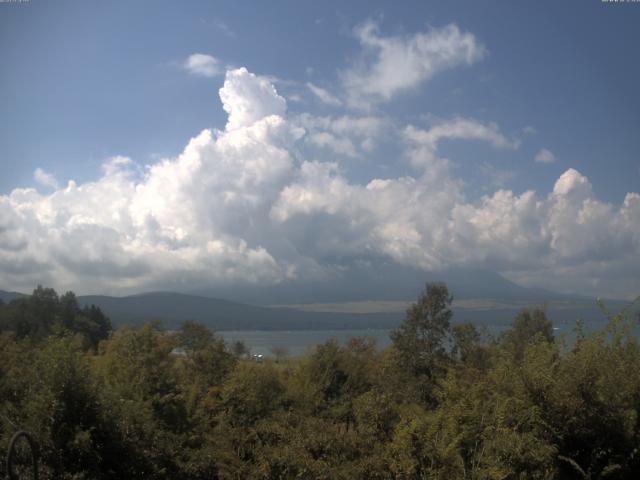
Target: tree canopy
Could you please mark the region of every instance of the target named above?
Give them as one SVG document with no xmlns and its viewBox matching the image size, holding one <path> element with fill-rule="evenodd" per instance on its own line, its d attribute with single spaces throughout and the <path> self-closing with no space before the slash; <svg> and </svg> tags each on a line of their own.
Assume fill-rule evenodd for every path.
<svg viewBox="0 0 640 480">
<path fill-rule="evenodd" d="M 282 357 L 257 363 L 246 356 L 246 348 L 226 344 L 218 335 L 201 325 L 187 321 L 176 331 L 166 331 L 156 322 L 111 331 L 109 321 L 97 308 L 79 307 L 73 292 L 59 296 L 51 289 L 38 287 L 32 296 L 0 306 L 0 454 L 5 455 L 11 434 L 27 429 L 39 444 L 42 479 L 285 479 L 598 479 L 635 479 L 640 469 L 640 346 L 635 334 L 635 313 L 612 315 L 598 332 L 583 332 L 575 342 L 554 338 L 552 322 L 542 309 L 522 310 L 503 334 L 493 339 L 471 324 L 454 324 L 449 291 L 443 284 L 429 284 L 392 335 L 393 345 L 381 351 L 370 338 L 354 338 L 343 344 L 331 339 L 302 357 Z"/>
</svg>

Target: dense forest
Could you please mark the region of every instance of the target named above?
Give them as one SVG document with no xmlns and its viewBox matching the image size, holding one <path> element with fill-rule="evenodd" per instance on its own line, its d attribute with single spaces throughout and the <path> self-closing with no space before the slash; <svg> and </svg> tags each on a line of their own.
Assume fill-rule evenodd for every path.
<svg viewBox="0 0 640 480">
<path fill-rule="evenodd" d="M 176 331 L 163 331 L 158 323 L 113 331 L 109 319 L 96 307 L 80 308 L 73 292 L 58 296 L 55 290 L 39 287 L 30 296 L 0 306 L 0 453 L 5 456 L 12 433 L 26 429 L 38 442 L 41 479 L 247 479 L 251 478 L 352 479 L 598 479 L 636 479 L 640 467 L 640 346 L 634 332 L 637 321 L 631 313 L 607 314 L 602 331 L 585 333 L 577 321 L 574 341 L 554 337 L 553 325 L 542 309 L 520 311 L 510 328 L 496 339 L 480 332 L 473 324 L 452 324 L 451 297 L 444 284 L 429 284 L 392 335 L 392 346 L 380 352 L 369 338 L 354 338 L 344 345 L 329 340 L 300 358 L 278 358 L 254 363 L 241 344 L 229 345 L 205 327 L 188 320 Z"/>
</svg>

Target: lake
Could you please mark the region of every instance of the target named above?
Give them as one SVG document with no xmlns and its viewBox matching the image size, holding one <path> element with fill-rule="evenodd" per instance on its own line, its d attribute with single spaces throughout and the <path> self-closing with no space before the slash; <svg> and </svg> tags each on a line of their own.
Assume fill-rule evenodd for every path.
<svg viewBox="0 0 640 480">
<path fill-rule="evenodd" d="M 275 347 L 286 347 L 290 356 L 301 356 L 317 345 L 325 342 L 331 338 L 335 338 L 342 344 L 352 337 L 369 337 L 374 338 L 379 349 L 383 349 L 390 345 L 389 329 L 352 329 L 350 330 L 302 330 L 280 331 L 220 331 L 216 332 L 228 342 L 241 340 L 249 347 L 252 354 L 259 354 L 269 357 L 273 356 L 271 349 Z M 573 341 L 575 322 L 554 323 L 554 332 L 556 336 L 565 334 L 568 342 Z M 502 322 L 498 324 L 485 324 L 486 330 L 490 335 L 496 336 L 509 327 L 507 323 Z M 603 328 L 605 321 L 586 321 L 585 326 L 585 331 L 592 331 Z"/>
<path fill-rule="evenodd" d="M 371 337 L 375 339 L 378 347 L 382 349 L 386 347 L 391 343 L 388 329 L 359 329 L 357 330 L 311 330 L 289 331 L 220 331 L 216 333 L 222 336 L 227 342 L 242 341 L 249 347 L 252 354 L 261 354 L 265 356 L 272 356 L 271 347 L 286 347 L 290 356 L 301 356 L 316 345 L 321 344 L 334 337 L 342 344 L 352 337 Z"/>
</svg>

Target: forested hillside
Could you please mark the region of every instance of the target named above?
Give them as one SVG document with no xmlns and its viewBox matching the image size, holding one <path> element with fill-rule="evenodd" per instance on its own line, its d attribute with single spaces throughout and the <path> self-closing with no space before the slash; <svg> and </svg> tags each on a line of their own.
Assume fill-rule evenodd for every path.
<svg viewBox="0 0 640 480">
<path fill-rule="evenodd" d="M 228 345 L 204 326 L 186 321 L 177 331 L 163 332 L 157 323 L 113 331 L 109 319 L 96 307 L 80 307 L 72 292 L 59 296 L 52 290 L 39 287 L 31 296 L 0 305 L 0 452 L 4 457 L 11 435 L 18 430 L 29 431 L 39 444 L 41 479 L 232 479 L 257 478 L 354 479 L 423 478 L 444 479 L 635 479 L 640 468 L 640 346 L 633 332 L 637 320 L 631 310 L 610 316 L 604 330 L 586 335 L 576 323 L 577 340 L 572 345 L 554 337 L 552 323 L 543 310 L 523 310 L 500 338 L 489 338 L 469 323 L 452 327 L 451 297 L 445 284 L 429 284 L 392 335 L 392 346 L 380 352 L 369 339 L 355 338 L 343 346 L 331 340 L 301 358 L 252 362 L 241 345 Z"/>
</svg>

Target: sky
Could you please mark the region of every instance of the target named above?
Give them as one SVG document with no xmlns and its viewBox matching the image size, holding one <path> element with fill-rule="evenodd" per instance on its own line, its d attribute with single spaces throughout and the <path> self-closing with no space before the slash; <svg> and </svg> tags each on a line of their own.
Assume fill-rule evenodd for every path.
<svg viewBox="0 0 640 480">
<path fill-rule="evenodd" d="M 640 64 L 636 47 L 640 42 L 640 3 L 595 1 L 352 2 L 276 1 L 271 2 L 59 1 L 0 2 L 0 289 L 29 291 L 38 283 L 81 293 L 127 294 L 153 290 L 193 291 L 330 282 L 356 271 L 397 266 L 427 272 L 467 269 L 495 272 L 523 286 L 624 299 L 640 295 Z"/>
</svg>

